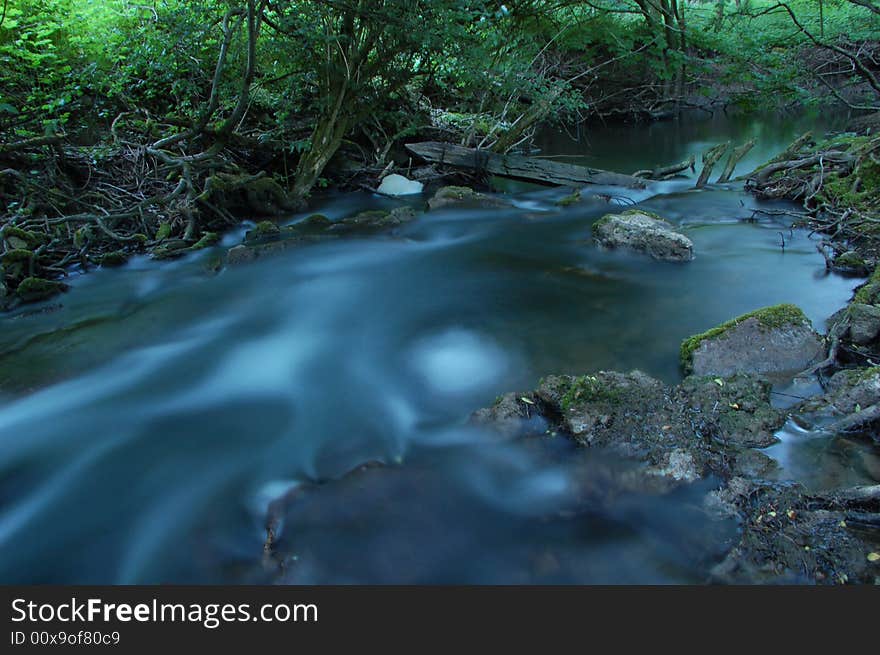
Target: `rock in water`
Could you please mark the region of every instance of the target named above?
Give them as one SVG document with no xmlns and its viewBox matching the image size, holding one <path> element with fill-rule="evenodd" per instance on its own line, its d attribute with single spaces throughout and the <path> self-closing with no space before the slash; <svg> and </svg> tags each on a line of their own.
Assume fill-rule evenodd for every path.
<svg viewBox="0 0 880 655">
<path fill-rule="evenodd" d="M 657 261 L 687 262 L 694 258 L 692 241 L 679 232 L 667 221 L 656 215 L 644 210 L 630 210 L 619 214 L 607 214 L 593 225 L 593 240 L 601 247 L 610 249 L 623 248 L 647 254 Z"/>
<path fill-rule="evenodd" d="M 854 302 L 849 306 L 850 333 L 850 337 L 855 344 L 862 345 L 867 345 L 874 341 L 880 334 L 880 307 L 877 306 Z"/>
<path fill-rule="evenodd" d="M 423 183 L 409 179 L 404 176 L 397 174 L 391 174 L 382 179 L 381 183 L 377 190 L 381 194 L 392 196 L 398 196 L 420 194 L 423 189 Z"/>
<path fill-rule="evenodd" d="M 450 206 L 469 208 L 499 208 L 512 206 L 509 201 L 486 194 L 477 192 L 468 187 L 456 186 L 446 186 L 439 189 L 428 202 L 429 209 L 435 210 Z"/>
<path fill-rule="evenodd" d="M 822 338 L 812 328 L 811 323 L 798 307 L 786 304 L 756 310 L 683 341 L 681 348 L 681 363 L 686 372 L 701 375 L 729 376 L 738 373 L 779 374 L 797 374 L 820 359 L 824 350 Z"/>
</svg>

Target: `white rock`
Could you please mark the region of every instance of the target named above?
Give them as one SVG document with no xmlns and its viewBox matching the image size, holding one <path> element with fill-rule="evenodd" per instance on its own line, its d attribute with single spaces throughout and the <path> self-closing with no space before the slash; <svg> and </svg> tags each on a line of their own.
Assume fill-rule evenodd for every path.
<svg viewBox="0 0 880 655">
<path fill-rule="evenodd" d="M 404 176 L 397 174 L 392 174 L 385 177 L 377 190 L 380 193 L 391 196 L 398 196 L 418 194 L 422 192 L 423 188 L 423 183 L 409 179 Z"/>
</svg>

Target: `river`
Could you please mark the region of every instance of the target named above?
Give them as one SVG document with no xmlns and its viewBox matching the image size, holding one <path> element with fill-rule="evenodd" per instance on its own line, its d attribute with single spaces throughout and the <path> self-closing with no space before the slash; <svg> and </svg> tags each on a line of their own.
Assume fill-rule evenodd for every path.
<svg viewBox="0 0 880 655">
<path fill-rule="evenodd" d="M 635 202 L 679 224 L 695 244 L 696 259 L 687 265 L 660 264 L 635 255 L 597 250 L 590 242 L 590 226 L 610 205 L 596 198 L 562 209 L 555 204 L 567 191 L 504 182 L 516 205 L 511 209 L 426 212 L 397 234 L 318 244 L 215 273 L 210 265 L 220 252 L 241 240 L 245 227 L 226 236 L 222 246 L 171 263 L 136 258 L 123 268 L 70 277 L 71 290 L 45 312 L 28 307 L 0 318 L 0 577 L 3 583 L 271 582 L 280 578 L 261 564 L 267 503 L 298 485 L 321 481 L 283 526 L 292 554 L 283 581 L 315 583 L 402 582 L 699 582 L 737 527 L 708 517 L 700 505 L 711 483 L 697 484 L 663 498 L 602 495 L 602 478 L 631 465 L 598 453 L 575 450 L 560 440 L 553 456 L 536 456 L 528 445 L 503 442 L 466 424 L 470 414 L 507 390 L 533 388 L 544 374 L 639 369 L 670 383 L 679 381 L 678 348 L 682 339 L 751 309 L 782 302 L 798 303 L 820 331 L 831 314 L 843 306 L 859 280 L 826 273 L 814 239 L 784 216 L 754 213 L 788 205 L 759 203 L 735 183 L 694 191 L 691 178 L 653 184 L 643 192 L 606 190 L 627 206 Z M 538 141 L 544 153 L 623 172 L 678 161 L 723 140 L 759 139 L 738 174 L 780 151 L 805 127 L 825 127 L 812 118 L 694 118 L 645 126 L 592 128 L 578 137 L 549 131 Z M 397 200 L 351 192 L 316 199 L 312 208 L 335 220 L 365 209 L 424 204 L 424 198 Z M 594 505 L 573 510 L 571 489 L 586 480 L 595 486 Z M 333 481 L 368 460 L 388 464 L 362 480 Z"/>
</svg>

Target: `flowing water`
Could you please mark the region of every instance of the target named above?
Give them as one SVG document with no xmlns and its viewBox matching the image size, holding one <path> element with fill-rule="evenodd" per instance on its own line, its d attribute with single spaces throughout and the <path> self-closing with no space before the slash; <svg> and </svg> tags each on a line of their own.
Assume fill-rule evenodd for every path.
<svg viewBox="0 0 880 655">
<path fill-rule="evenodd" d="M 734 184 L 693 191 L 689 179 L 653 184 L 643 192 L 609 190 L 679 223 L 694 242 L 697 259 L 686 265 L 659 263 L 624 253 L 598 251 L 590 242 L 590 224 L 610 207 L 596 198 L 561 210 L 555 204 L 567 191 L 508 184 L 517 207 L 486 210 L 447 209 L 423 214 L 397 234 L 318 244 L 215 274 L 209 268 L 223 247 L 171 263 L 137 259 L 124 267 L 71 278 L 72 291 L 42 312 L 27 307 L 0 321 L 0 581 L 104 583 L 259 582 L 277 579 L 260 565 L 268 503 L 301 484 L 310 488 L 283 528 L 293 554 L 286 579 L 301 582 L 697 582 L 737 527 L 709 518 L 700 506 L 711 481 L 662 497 L 609 493 L 616 475 L 630 465 L 597 453 L 576 451 L 560 440 L 551 453 L 536 454 L 529 445 L 505 443 L 466 424 L 469 414 L 507 390 L 533 388 L 543 374 L 638 368 L 673 384 L 679 379 L 678 348 L 681 339 L 754 308 L 787 301 L 799 304 L 820 330 L 860 281 L 827 274 L 812 239 L 783 216 L 753 213 L 786 205 L 759 203 Z M 625 172 L 677 161 L 718 141 L 758 136 L 758 145 L 739 172 L 783 149 L 811 120 L 714 118 L 640 127 L 595 129 L 580 141 L 552 133 L 541 140 L 545 152 Z M 334 220 L 364 209 L 423 203 L 422 197 L 398 201 L 357 193 L 326 197 L 313 207 Z M 335 480 L 369 460 L 387 463 L 362 478 Z M 240 240 L 243 230 L 225 239 L 225 249 Z"/>
</svg>

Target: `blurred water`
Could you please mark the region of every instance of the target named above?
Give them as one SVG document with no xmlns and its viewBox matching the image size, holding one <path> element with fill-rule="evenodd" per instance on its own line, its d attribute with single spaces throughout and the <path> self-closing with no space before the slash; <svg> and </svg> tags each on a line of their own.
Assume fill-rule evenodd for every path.
<svg viewBox="0 0 880 655">
<path fill-rule="evenodd" d="M 610 207 L 595 199 L 560 211 L 554 204 L 566 190 L 519 188 L 514 209 L 445 210 L 423 214 L 399 234 L 310 246 L 213 275 L 206 265 L 217 252 L 206 251 L 170 264 L 137 259 L 122 269 L 74 277 L 60 307 L 48 312 L 21 311 L 0 319 L 0 581 L 97 583 L 269 581 L 260 566 L 267 502 L 298 484 L 335 479 L 372 459 L 392 465 L 374 486 L 332 481 L 311 495 L 284 530 L 304 559 L 292 580 L 311 582 L 640 582 L 700 581 L 701 565 L 730 534 L 731 526 L 712 522 L 697 510 L 705 488 L 699 486 L 660 499 L 627 494 L 608 500 L 616 466 L 599 454 L 535 455 L 528 445 L 507 444 L 466 426 L 467 415 L 509 389 L 532 388 L 543 374 L 638 368 L 672 383 L 679 379 L 677 356 L 681 339 L 748 310 L 785 301 L 799 304 L 819 328 L 846 300 L 857 281 L 827 274 L 813 241 L 782 219 L 765 216 L 746 222 L 761 205 L 733 185 L 693 192 L 689 180 L 657 184 L 630 198 L 682 225 L 694 242 L 698 258 L 685 266 L 659 263 L 626 253 L 600 252 L 589 242 L 590 224 Z M 649 145 L 668 132 L 698 149 L 706 145 L 677 123 L 657 125 L 640 155 L 595 148 L 591 162 L 626 171 L 657 163 Z M 314 208 L 335 219 L 366 208 L 395 206 L 398 202 L 358 193 L 327 198 Z M 759 150 L 761 158 L 800 127 L 791 125 Z M 716 121 L 710 131 L 720 140 L 739 128 Z M 586 479 L 596 487 L 590 495 L 576 494 Z"/>
</svg>

